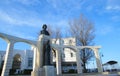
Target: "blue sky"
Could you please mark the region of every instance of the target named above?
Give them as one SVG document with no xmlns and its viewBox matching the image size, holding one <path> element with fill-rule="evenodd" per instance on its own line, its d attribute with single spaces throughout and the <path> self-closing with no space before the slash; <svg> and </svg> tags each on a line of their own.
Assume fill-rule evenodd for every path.
<svg viewBox="0 0 120 76">
<path fill-rule="evenodd" d="M 0 32 L 28 39 L 36 40 L 37 38 L 37 34 L 40 30 L 43 23 L 44 25 L 45 23 L 52 26 L 53 27 L 60 27 L 63 29 L 64 29 L 69 26 L 68 25 L 69 20 L 79 17 L 81 13 L 85 15 L 84 16 L 93 22 L 95 26 L 96 30 L 96 36 L 94 41 L 96 45 L 100 45 L 103 47 L 99 50 L 104 54 L 104 57 L 102 59 L 103 62 L 106 62 L 110 60 L 115 60 L 119 62 L 120 64 L 120 44 L 119 46 L 120 40 L 120 34 L 119 36 L 120 28 L 120 0 L 0 0 Z M 0 44 L 4 43 L 1 39 L 0 41 Z M 3 49 L 3 45 L 2 44 L 0 48 Z"/>
</svg>

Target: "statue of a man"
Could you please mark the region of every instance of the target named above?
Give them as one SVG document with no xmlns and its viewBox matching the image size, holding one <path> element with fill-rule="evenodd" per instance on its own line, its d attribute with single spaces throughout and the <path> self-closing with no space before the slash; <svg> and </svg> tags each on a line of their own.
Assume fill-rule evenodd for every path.
<svg viewBox="0 0 120 76">
<path fill-rule="evenodd" d="M 43 43 L 43 66 L 48 65 L 50 65 L 50 53 L 51 49 L 50 44 L 50 40 L 46 41 Z M 45 29 L 47 29 L 47 25 L 45 23 L 42 28 L 44 29 L 41 31 L 41 34 L 48 35 L 49 36 L 50 35 L 48 31 Z"/>
<path fill-rule="evenodd" d="M 47 25 L 45 23 L 42 28 L 44 29 L 41 31 L 41 34 L 48 35 L 49 36 L 50 35 L 48 31 L 46 31 L 47 27 Z"/>
<path fill-rule="evenodd" d="M 44 55 L 43 60 L 43 66 L 46 65 L 50 65 L 50 53 L 51 49 L 50 45 L 50 41 L 48 40 L 44 46 L 43 49 L 44 49 L 43 52 L 43 57 Z"/>
</svg>

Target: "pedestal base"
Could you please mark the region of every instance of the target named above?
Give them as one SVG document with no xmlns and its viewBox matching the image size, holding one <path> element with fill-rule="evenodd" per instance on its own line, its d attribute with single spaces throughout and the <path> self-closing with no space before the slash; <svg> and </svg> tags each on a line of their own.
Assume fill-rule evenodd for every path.
<svg viewBox="0 0 120 76">
<path fill-rule="evenodd" d="M 32 71 L 31 74 L 31 76 L 45 76 L 45 69 L 44 68 L 40 68 L 40 69 Z"/>
<path fill-rule="evenodd" d="M 55 70 L 54 66 L 45 66 L 43 67 L 45 71 L 45 76 L 55 76 Z"/>
<path fill-rule="evenodd" d="M 44 67 L 37 70 L 35 70 L 31 72 L 31 76 L 56 76 L 56 74 L 54 66 L 42 66 Z"/>
</svg>

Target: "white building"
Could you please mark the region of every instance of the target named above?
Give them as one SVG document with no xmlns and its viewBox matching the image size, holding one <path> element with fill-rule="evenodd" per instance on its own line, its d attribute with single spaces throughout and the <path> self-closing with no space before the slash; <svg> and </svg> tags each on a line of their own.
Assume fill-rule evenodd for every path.
<svg viewBox="0 0 120 76">
<path fill-rule="evenodd" d="M 33 59 L 33 51 L 31 50 L 20 50 L 14 49 L 13 56 L 13 62 L 12 69 L 32 69 L 32 65 L 33 61 L 32 63 Z M 1 66 L 2 66 L 4 59 L 5 55 L 5 51 L 0 51 L 0 55 L 1 57 L 0 62 L 1 60 Z"/>
<path fill-rule="evenodd" d="M 33 61 L 33 51 L 31 50 L 20 50 L 14 49 L 13 56 L 13 62 L 12 69 L 22 69 L 20 70 L 27 69 L 32 69 Z M 64 71 L 65 69 L 64 67 L 66 67 L 68 68 L 67 69 L 75 69 L 77 68 L 73 66 L 76 66 L 76 57 L 75 52 L 71 49 L 67 48 L 64 48 L 63 52 L 62 50 L 62 64 Z M 53 44 L 66 45 L 72 45 L 70 46 L 75 45 L 76 45 L 76 41 L 75 38 L 63 38 L 61 39 L 53 39 L 51 40 Z M 0 51 L 0 67 L 1 69 L 4 61 L 5 53 L 7 51 Z M 53 52 L 53 63 L 55 66 L 54 62 L 55 64 L 55 55 Z M 68 67 L 67 66 L 70 66 Z"/>
</svg>

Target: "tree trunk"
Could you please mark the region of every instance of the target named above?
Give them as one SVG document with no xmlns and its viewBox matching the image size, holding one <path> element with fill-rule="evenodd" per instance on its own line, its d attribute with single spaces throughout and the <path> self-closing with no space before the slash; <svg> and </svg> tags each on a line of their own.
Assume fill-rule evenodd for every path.
<svg viewBox="0 0 120 76">
<path fill-rule="evenodd" d="M 86 60 L 85 49 L 83 49 L 83 72 L 86 73 L 87 73 L 86 64 Z"/>
</svg>

